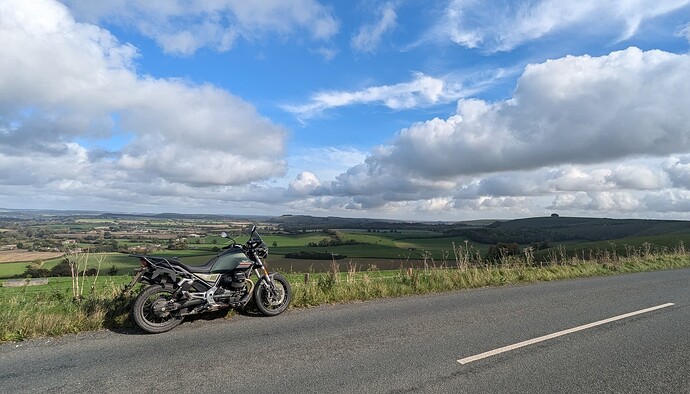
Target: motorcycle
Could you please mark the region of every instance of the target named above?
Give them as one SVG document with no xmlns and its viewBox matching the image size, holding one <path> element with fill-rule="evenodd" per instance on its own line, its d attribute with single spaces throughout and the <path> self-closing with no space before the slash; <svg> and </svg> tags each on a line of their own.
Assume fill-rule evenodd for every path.
<svg viewBox="0 0 690 394">
<path fill-rule="evenodd" d="M 245 244 L 239 244 L 224 232 L 220 236 L 231 239 L 231 244 L 226 246 L 215 256 L 202 266 L 189 266 L 176 259 L 143 255 L 130 255 L 139 259 L 142 266 L 137 272 L 127 288 L 131 288 L 141 282 L 147 285 L 136 298 L 132 308 L 133 321 L 143 330 L 150 333 L 160 333 L 168 331 L 179 325 L 186 316 L 215 311 L 227 308 L 243 308 L 253 300 L 260 313 L 266 316 L 275 316 L 286 310 L 290 304 L 292 293 L 290 285 L 283 275 L 275 273 L 269 274 L 263 261 L 268 256 L 268 248 L 257 231 L 256 226 L 252 226 L 249 238 Z M 256 277 L 256 284 L 251 278 L 253 273 Z"/>
</svg>

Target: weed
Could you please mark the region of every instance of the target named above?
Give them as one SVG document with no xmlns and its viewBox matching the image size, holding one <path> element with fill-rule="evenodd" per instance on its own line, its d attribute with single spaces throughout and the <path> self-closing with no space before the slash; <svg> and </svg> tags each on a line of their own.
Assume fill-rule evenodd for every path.
<svg viewBox="0 0 690 394">
<path fill-rule="evenodd" d="M 413 269 L 401 261 L 399 270 L 380 270 L 374 265 L 362 271 L 358 262 L 350 261 L 347 272 L 340 272 L 338 265 L 334 260 L 326 273 L 286 274 L 293 288 L 293 307 L 304 307 L 322 304 L 429 293 L 472 288 L 615 274 L 690 267 L 690 258 L 681 242 L 674 250 L 659 249 L 644 244 L 639 248 L 630 248 L 619 254 L 608 249 L 568 256 L 563 248 L 557 248 L 550 262 L 536 264 L 530 249 L 525 249 L 522 255 L 503 256 L 499 262 L 485 263 L 468 245 L 453 247 L 454 267 L 448 265 L 444 257 L 439 267 L 431 255 L 426 255 L 422 266 Z M 25 286 L 18 288 L 0 288 L 0 341 L 16 341 L 39 336 L 53 336 L 82 331 L 130 326 L 129 310 L 137 291 L 123 293 L 123 285 L 131 278 L 125 277 L 108 277 L 96 283 L 97 276 L 90 285 L 90 291 L 83 294 L 86 286 L 84 274 L 71 278 L 51 278 L 47 286 Z M 78 266 L 80 274 L 86 271 L 83 266 Z"/>
</svg>

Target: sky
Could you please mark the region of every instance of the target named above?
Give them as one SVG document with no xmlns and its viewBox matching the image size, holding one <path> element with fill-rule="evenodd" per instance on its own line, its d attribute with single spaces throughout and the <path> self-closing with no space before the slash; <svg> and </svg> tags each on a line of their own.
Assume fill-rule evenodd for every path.
<svg viewBox="0 0 690 394">
<path fill-rule="evenodd" d="M 250 215 L 294 214 L 422 220 L 505 219 L 548 215 L 629 218 L 690 219 L 690 0 L 529 0 L 415 0 L 368 1 L 360 0 L 217 0 L 213 1 L 151 0 L 0 0 L 0 208 L 91 210 L 130 213 L 194 213 Z"/>
</svg>

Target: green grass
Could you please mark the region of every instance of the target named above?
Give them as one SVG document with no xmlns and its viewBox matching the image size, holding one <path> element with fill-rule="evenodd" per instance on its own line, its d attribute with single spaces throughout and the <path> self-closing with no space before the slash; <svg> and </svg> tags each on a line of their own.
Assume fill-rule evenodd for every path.
<svg viewBox="0 0 690 394">
<path fill-rule="evenodd" d="M 128 273 L 139 266 L 138 260 L 129 256 L 128 254 L 118 253 L 103 253 L 105 259 L 101 266 L 101 270 L 105 271 L 112 266 L 116 267 L 120 273 Z M 19 263 L 4 263 L 0 264 L 0 279 L 19 277 L 26 271 L 26 267 L 32 264 L 28 262 L 21 262 Z M 56 259 L 46 260 L 42 266 L 43 268 L 50 269 L 62 261 L 62 257 Z M 89 268 L 96 268 L 94 260 L 91 258 Z M 102 254 L 92 254 L 92 256 L 100 255 Z"/>
<path fill-rule="evenodd" d="M 394 232 L 386 231 L 388 232 L 370 232 L 366 230 L 360 229 L 345 229 L 339 231 L 349 234 L 362 234 L 374 236 L 383 237 L 393 240 L 403 239 L 408 238 L 431 238 L 435 237 L 442 236 L 442 233 L 436 231 L 424 230 L 401 230 Z"/>
<path fill-rule="evenodd" d="M 463 265 L 459 268 L 432 266 L 428 269 L 405 268 L 394 270 L 361 270 L 354 262 L 342 270 L 341 266 L 333 265 L 328 273 L 286 274 L 293 288 L 293 307 L 303 307 L 329 303 L 334 303 L 474 288 L 615 274 L 690 267 L 690 256 L 679 251 L 675 253 L 642 255 L 601 259 L 596 261 L 583 261 L 573 257 L 541 267 L 526 264 L 522 258 L 511 258 L 498 265 Z M 51 278 L 48 285 L 13 288 L 0 288 L 0 342 L 21 340 L 42 336 L 53 336 L 83 331 L 132 326 L 129 316 L 129 310 L 135 294 L 121 295 L 121 288 L 130 280 L 130 276 L 104 277 L 100 276 L 92 291 L 93 278 L 86 278 L 82 300 L 73 300 L 71 278 Z"/>
<path fill-rule="evenodd" d="M 25 262 L 17 262 L 15 263 L 0 263 L 0 278 L 11 278 L 22 274 L 26 270 L 26 266 L 31 263 Z M 57 262 L 53 263 L 50 267 L 54 266 Z M 48 264 L 48 262 L 45 263 Z"/>
<path fill-rule="evenodd" d="M 313 306 L 326 303 L 335 303 L 449 291 L 483 287 L 568 279 L 649 271 L 690 267 L 690 257 L 686 255 L 658 255 L 646 259 L 636 258 L 629 258 L 607 263 L 592 261 L 584 261 L 549 265 L 544 267 L 528 266 L 522 263 L 491 266 L 472 266 L 462 269 L 452 268 L 422 269 L 405 269 L 393 271 L 359 271 L 341 272 L 335 269 L 327 273 L 304 275 L 288 275 L 294 291 L 293 307 Z"/>
<path fill-rule="evenodd" d="M 690 234 L 682 234 L 671 233 L 657 236 L 635 237 L 628 237 L 609 241 L 561 243 L 549 249 L 535 252 L 535 258 L 547 261 L 552 260 L 554 254 L 560 254 L 564 253 L 569 257 L 575 256 L 582 257 L 583 253 L 587 256 L 594 254 L 600 254 L 607 253 L 625 257 L 632 257 L 632 256 L 651 252 L 656 253 L 666 253 L 674 251 L 683 245 L 690 245 Z"/>
<path fill-rule="evenodd" d="M 294 235 L 262 235 L 262 238 L 269 247 L 269 248 L 273 245 L 273 241 L 277 243 L 278 247 L 302 247 L 311 242 L 317 243 L 324 239 L 332 239 L 329 235 L 322 232 L 311 232 L 307 233 Z M 246 240 L 246 237 L 238 240 L 238 241 L 242 241 Z"/>
<path fill-rule="evenodd" d="M 100 278 L 95 291 L 87 290 L 84 299 L 77 301 L 72 300 L 71 278 L 50 279 L 48 286 L 29 286 L 17 288 L 0 288 L 0 342 L 21 340 L 41 336 L 57 336 L 69 333 L 96 330 L 108 327 L 117 327 L 129 324 L 128 312 L 132 301 L 132 296 L 119 296 L 122 283 L 132 278 L 126 277 Z"/>
</svg>

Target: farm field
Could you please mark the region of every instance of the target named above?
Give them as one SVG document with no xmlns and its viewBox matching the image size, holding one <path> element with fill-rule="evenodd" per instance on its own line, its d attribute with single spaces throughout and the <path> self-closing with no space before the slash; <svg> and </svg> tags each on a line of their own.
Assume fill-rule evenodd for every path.
<svg viewBox="0 0 690 394">
<path fill-rule="evenodd" d="M 273 218 L 238 219 L 217 217 L 195 217 L 188 215 L 140 216 L 104 214 L 96 217 L 71 216 L 15 220 L 0 217 L 0 246 L 17 249 L 0 252 L 0 278 L 24 277 L 28 265 L 50 270 L 63 260 L 63 253 L 76 250 L 88 251 L 93 261 L 89 266 L 95 268 L 95 258 L 102 258 L 101 269 L 123 275 L 138 267 L 138 261 L 129 254 L 145 254 L 174 257 L 189 265 L 202 265 L 231 241 L 219 235 L 224 230 L 240 244 L 246 240 L 248 226 L 256 223 L 269 249 L 268 265 L 273 269 L 285 272 L 327 272 L 335 261 L 342 272 L 355 264 L 360 270 L 428 266 L 455 266 L 458 258 L 492 262 L 510 255 L 524 256 L 535 261 L 552 260 L 557 254 L 561 258 L 599 254 L 626 255 L 679 250 L 690 242 L 690 222 L 678 221 L 546 217 L 501 221 L 442 223 L 417 223 L 338 218 L 319 218 L 300 216 L 288 216 Z M 40 250 L 59 248 L 65 252 L 45 252 Z"/>
<path fill-rule="evenodd" d="M 343 271 L 351 264 L 356 264 L 364 269 L 371 266 L 381 269 L 396 269 L 402 266 L 415 266 L 424 259 L 421 254 L 429 250 L 429 263 L 441 264 L 444 257 L 452 259 L 452 239 L 446 237 L 435 240 L 425 238 L 406 240 L 400 248 L 392 239 L 377 235 L 375 243 L 322 247 L 305 247 L 306 243 L 319 241 L 326 238 L 325 233 L 315 233 L 308 236 L 264 236 L 269 248 L 267 263 L 271 268 L 285 272 L 322 272 L 328 270 L 331 265 L 331 259 L 323 259 L 317 260 L 286 258 L 285 254 L 293 252 L 304 251 L 339 254 L 347 257 L 337 261 Z M 149 254 L 158 256 L 173 257 L 188 265 L 202 265 L 214 256 L 213 247 L 224 244 L 195 244 L 195 249 L 185 250 L 158 250 Z M 111 253 L 94 253 L 90 256 L 92 261 L 100 255 L 105 257 L 101 268 L 106 269 L 114 266 L 120 273 L 129 272 L 139 267 L 138 261 L 127 253 L 109 252 Z M 0 264 L 0 278 L 7 278 L 20 275 L 33 260 Z M 49 269 L 53 267 L 62 260 L 62 252 L 52 255 L 44 254 L 43 267 Z M 281 245 L 294 245 L 271 247 L 273 241 Z M 456 243 L 461 241 L 456 238 Z"/>
<path fill-rule="evenodd" d="M 5 315 L 0 316 L 0 340 L 19 340 L 31 337 L 130 325 L 131 296 L 122 296 L 122 286 L 130 281 L 133 270 L 140 266 L 133 253 L 174 257 L 190 265 L 202 265 L 232 241 L 219 236 L 224 230 L 239 243 L 246 242 L 249 225 L 256 224 L 269 249 L 268 270 L 285 273 L 295 292 L 294 306 L 301 306 L 514 283 L 685 267 L 690 265 L 685 245 L 690 244 L 690 222 L 554 217 L 498 221 L 435 223 L 417 223 L 338 218 L 284 217 L 243 219 L 165 215 L 161 217 L 104 214 L 98 217 L 56 216 L 13 219 L 0 216 L 0 248 L 6 249 L 4 263 L 0 263 L 0 287 L 7 280 L 32 278 L 31 285 L 0 288 L 0 304 L 4 304 Z M 88 262 L 81 284 L 78 289 L 73 285 L 70 268 L 65 260 Z"/>
<path fill-rule="evenodd" d="M 19 262 L 31 262 L 37 260 L 48 260 L 56 258 L 62 256 L 65 252 L 29 252 L 25 250 L 8 250 L 6 251 L 0 251 L 0 264 L 4 263 Z"/>
</svg>

